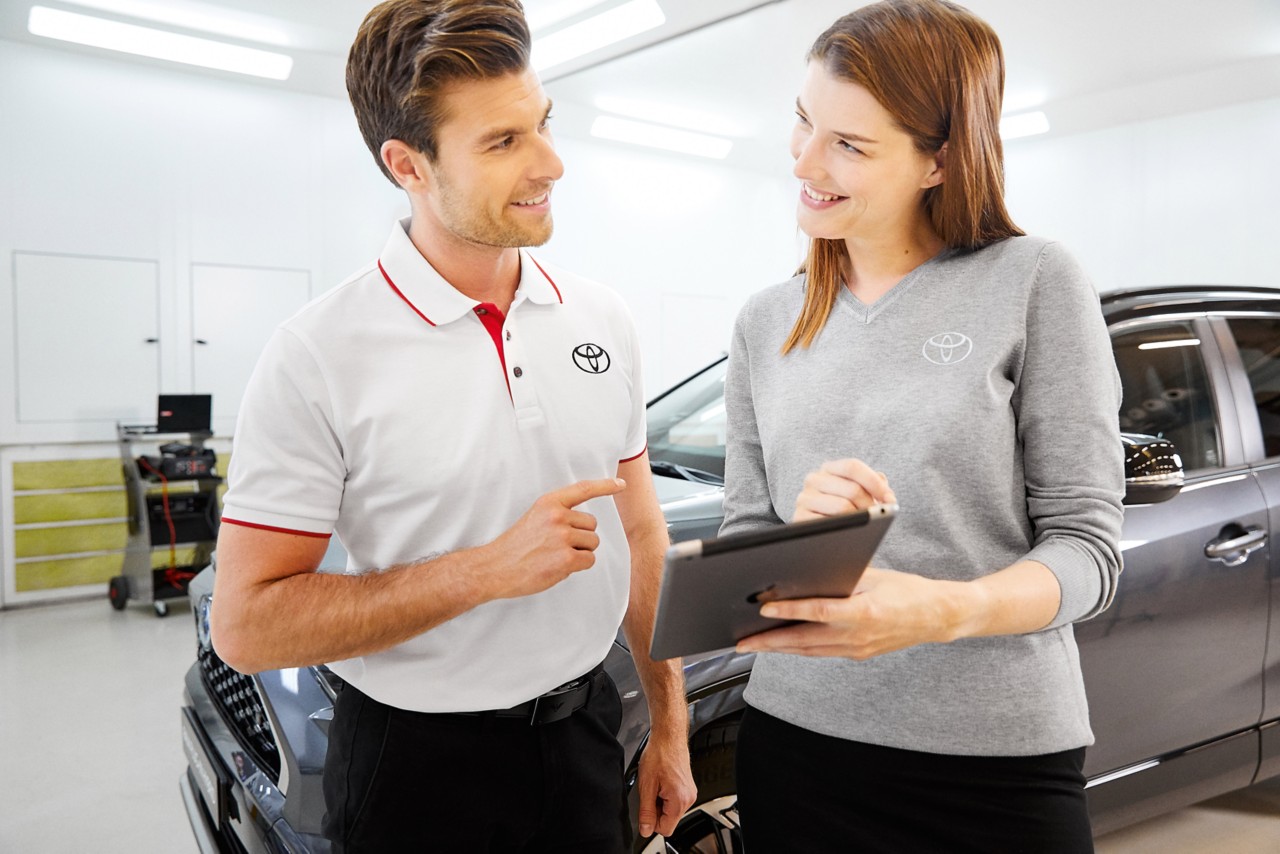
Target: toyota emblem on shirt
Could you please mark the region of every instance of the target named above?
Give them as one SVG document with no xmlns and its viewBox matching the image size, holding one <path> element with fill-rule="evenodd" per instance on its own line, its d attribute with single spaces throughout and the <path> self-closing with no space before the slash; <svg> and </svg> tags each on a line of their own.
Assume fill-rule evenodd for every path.
<svg viewBox="0 0 1280 854">
<path fill-rule="evenodd" d="M 598 345 L 591 343 L 586 343 L 576 347 L 573 351 L 573 361 L 577 367 L 587 373 L 596 374 L 604 373 L 610 367 L 611 361 L 607 352 Z"/>
<path fill-rule="evenodd" d="M 926 341 L 922 350 L 924 358 L 935 365 L 948 365 L 960 362 L 969 356 L 973 348 L 973 341 L 966 335 L 956 332 L 945 332 L 933 336 Z"/>
</svg>

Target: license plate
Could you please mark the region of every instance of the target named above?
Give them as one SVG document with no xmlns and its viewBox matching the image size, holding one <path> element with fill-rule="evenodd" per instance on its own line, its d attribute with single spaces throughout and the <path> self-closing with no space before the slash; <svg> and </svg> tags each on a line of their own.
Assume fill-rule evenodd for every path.
<svg viewBox="0 0 1280 854">
<path fill-rule="evenodd" d="M 190 708 L 183 708 L 181 735 L 183 748 L 192 777 L 217 828 L 221 828 L 226 818 L 228 792 L 217 761 L 208 747 Z"/>
</svg>

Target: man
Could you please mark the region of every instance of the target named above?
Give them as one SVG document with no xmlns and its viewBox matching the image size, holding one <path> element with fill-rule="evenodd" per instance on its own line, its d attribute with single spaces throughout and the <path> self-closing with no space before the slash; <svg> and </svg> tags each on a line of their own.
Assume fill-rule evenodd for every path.
<svg viewBox="0 0 1280 854">
<path fill-rule="evenodd" d="M 654 730 L 639 765 L 640 832 L 669 834 L 694 797 L 687 746 L 687 710 L 679 663 L 652 663 L 648 654 L 659 567 L 668 540 L 648 469 L 637 337 L 621 299 L 597 285 L 541 265 L 521 249 L 550 239 L 550 190 L 563 172 L 548 130 L 550 103 L 528 63 L 529 36 L 519 0 L 390 0 L 370 11 L 350 52 L 346 80 L 362 133 L 385 175 L 408 193 L 412 215 L 395 226 L 378 260 L 283 323 L 265 350 L 242 404 L 219 543 L 212 626 L 215 647 L 226 662 L 242 672 L 326 662 L 347 682 L 336 701 L 325 771 L 326 831 L 337 851 L 623 851 L 629 844 L 616 690 L 601 665 L 621 620 L 649 701 Z M 315 572 L 335 531 L 350 555 L 346 575 Z"/>
</svg>

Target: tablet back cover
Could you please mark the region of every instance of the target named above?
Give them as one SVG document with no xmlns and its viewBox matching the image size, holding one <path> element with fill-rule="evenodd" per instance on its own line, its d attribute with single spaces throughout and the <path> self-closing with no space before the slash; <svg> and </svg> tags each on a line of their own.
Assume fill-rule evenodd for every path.
<svg viewBox="0 0 1280 854">
<path fill-rule="evenodd" d="M 794 523 L 760 531 L 703 540 L 699 553 L 689 554 L 689 544 L 677 544 L 667 552 L 650 656 L 657 660 L 733 646 L 740 638 L 783 625 L 788 622 L 761 617 L 758 608 L 769 599 L 844 597 L 852 592 L 893 518 L 893 508 L 880 506 L 872 510 L 810 523 Z"/>
</svg>

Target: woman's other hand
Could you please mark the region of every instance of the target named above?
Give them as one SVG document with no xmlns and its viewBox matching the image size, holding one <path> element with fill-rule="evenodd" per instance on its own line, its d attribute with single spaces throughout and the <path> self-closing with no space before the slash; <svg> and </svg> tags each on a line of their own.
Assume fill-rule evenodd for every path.
<svg viewBox="0 0 1280 854">
<path fill-rule="evenodd" d="M 894 503 L 896 500 L 884 474 L 874 470 L 863 461 L 852 458 L 828 461 L 806 476 L 803 489 L 797 498 L 792 521 L 800 521 L 858 511 L 878 503 Z"/>
<path fill-rule="evenodd" d="M 923 643 L 951 641 L 958 636 L 959 625 L 966 610 L 962 603 L 967 592 L 965 583 L 933 580 L 912 574 L 868 567 L 852 596 L 845 598 L 821 598 L 775 601 L 762 606 L 761 615 L 769 618 L 807 621 L 801 624 L 766 631 L 744 639 L 736 646 L 739 652 L 778 652 L 810 656 L 843 657 L 861 660 Z"/>
<path fill-rule="evenodd" d="M 1061 599 L 1059 583 L 1049 568 L 1035 561 L 1025 560 L 973 581 L 946 581 L 886 569 L 868 568 L 851 596 L 844 598 L 817 598 L 773 601 L 761 606 L 760 614 L 768 618 L 806 621 L 746 637 L 736 646 L 739 652 L 780 652 L 810 656 L 843 657 L 861 660 L 919 644 L 949 642 L 959 638 L 1026 633 L 1044 629 L 1057 614 Z"/>
</svg>

